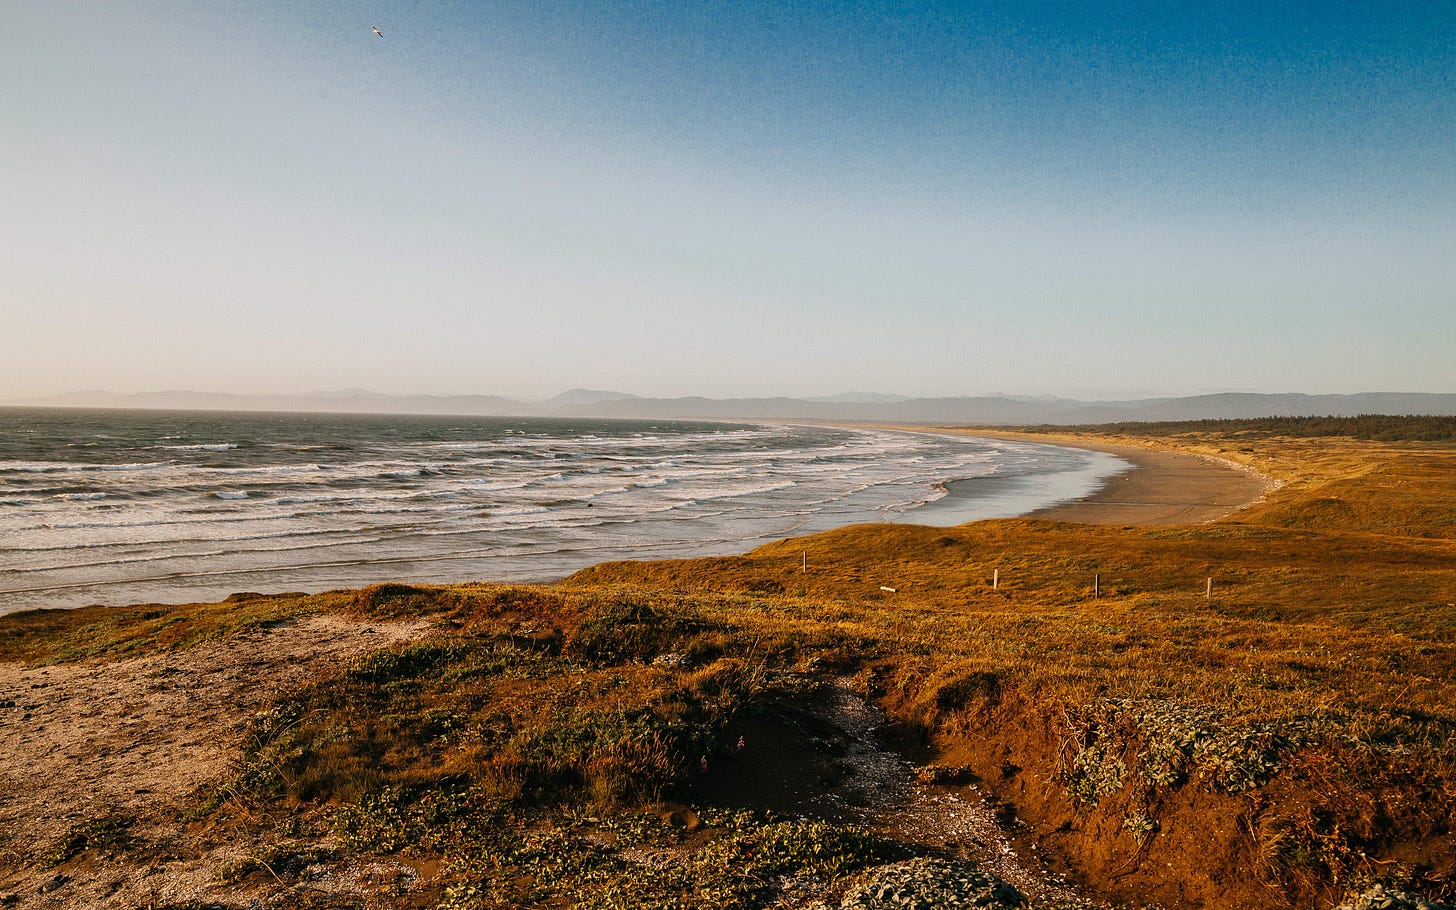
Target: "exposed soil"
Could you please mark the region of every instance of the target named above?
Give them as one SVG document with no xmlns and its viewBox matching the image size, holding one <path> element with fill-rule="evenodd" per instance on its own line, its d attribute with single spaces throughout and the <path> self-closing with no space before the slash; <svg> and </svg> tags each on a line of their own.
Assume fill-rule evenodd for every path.
<svg viewBox="0 0 1456 910">
<path fill-rule="evenodd" d="M 1245 796 L 1209 792 L 1191 784 L 1161 797 L 1154 808 L 1159 827 L 1140 844 L 1123 822 L 1139 808 L 1127 788 L 1102 800 L 1095 808 L 1079 810 L 1057 781 L 1059 752 L 1063 744 L 1057 720 L 1015 697 L 966 712 L 959 727 L 944 729 L 933 745 L 941 762 L 967 764 L 995 791 L 1005 811 L 1023 821 L 1053 865 L 1080 880 L 1097 882 L 1107 896 L 1122 902 L 1180 908 L 1255 908 L 1288 906 L 1287 898 L 1261 882 L 1261 863 L 1246 832 L 1257 807 Z"/>
<path fill-rule="evenodd" d="M 71 664 L 32 669 L 0 662 L 0 900 L 6 907 L 144 907 L 159 903 L 216 900 L 222 893 L 218 871 L 246 856 L 251 844 L 218 838 L 179 818 L 199 789 L 224 777 L 237 748 L 237 737 L 252 714 L 273 696 L 361 655 L 421 634 L 426 623 L 358 623 L 333 615 L 320 615 L 186 650 L 106 663 Z M 139 872 L 134 856 L 124 864 L 101 852 L 59 875 L 48 862 L 76 831 L 105 818 L 135 819 L 124 825 L 126 838 L 141 845 L 151 864 Z M 363 877 L 396 878 L 406 870 L 362 870 Z"/>
<path fill-rule="evenodd" d="M 809 704 L 788 706 L 743 719 L 741 747 L 728 758 L 714 764 L 696 786 L 696 796 L 707 801 L 746 806 L 863 825 L 892 840 L 970 862 L 1017 888 L 1027 898 L 1093 907 L 1102 905 L 1051 868 L 1039 847 L 1026 836 L 1030 833 L 968 769 L 946 775 L 951 781 L 934 782 L 934 773 L 918 774 L 905 743 L 896 742 L 892 726 L 885 713 L 842 680 Z"/>
</svg>

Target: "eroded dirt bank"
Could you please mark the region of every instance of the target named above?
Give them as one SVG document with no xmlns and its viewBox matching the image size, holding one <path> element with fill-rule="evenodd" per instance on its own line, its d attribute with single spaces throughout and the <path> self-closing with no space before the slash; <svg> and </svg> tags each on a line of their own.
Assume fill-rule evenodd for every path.
<svg viewBox="0 0 1456 910">
<path fill-rule="evenodd" d="M 1244 831 L 1251 806 L 1241 797 L 1199 792 L 1190 787 L 1154 806 L 1140 804 L 1132 792 L 1111 793 L 1092 807 L 1080 808 L 1063 783 L 1066 768 L 1074 761 L 1068 724 L 1046 705 L 1014 697 L 973 706 L 931 736 L 928 744 L 940 764 L 966 767 L 1000 800 L 1005 815 L 1017 820 L 1055 866 L 1065 870 L 1077 881 L 1098 883 L 1111 898 L 1170 907 L 1260 907 L 1284 905 L 1277 894 L 1258 881 L 1256 862 Z M 1139 831 L 1129 820 L 1156 817 L 1156 830 Z"/>
<path fill-rule="evenodd" d="M 1151 786 L 1141 775 L 1158 742 L 1123 738 L 1104 726 L 1094 739 L 1085 723 L 1059 704 L 1002 691 L 989 679 L 968 697 L 962 691 L 946 705 L 944 694 L 885 686 L 881 701 L 939 765 L 960 770 L 990 793 L 1004 827 L 1024 844 L 1034 844 L 1043 866 L 1059 870 L 1082 889 L 1118 904 L 1175 908 L 1249 908 L 1333 906 L 1395 868 L 1426 869 L 1427 884 L 1446 882 L 1456 870 L 1456 842 L 1441 826 L 1428 824 L 1420 836 L 1403 843 L 1389 840 L 1381 831 L 1410 830 L 1414 817 L 1426 815 L 1418 795 L 1421 784 L 1385 793 L 1385 804 L 1373 803 L 1343 780 L 1338 757 L 1324 753 L 1282 755 L 1285 765 L 1272 780 L 1243 790 L 1214 783 L 1218 768 L 1187 769 L 1167 785 Z M 1311 843 L 1339 838 L 1344 833 L 1369 843 L 1371 852 L 1350 850 L 1344 876 L 1333 882 L 1321 881 Z M 1308 871 L 1302 875 L 1296 862 L 1307 849 Z M 1419 906 L 1399 901 L 1380 905 L 1378 896 L 1370 906 Z M 943 700 L 939 710 L 927 707 L 927 696 Z M 1348 810 L 1342 815 L 1329 812 L 1331 800 Z M 1249 750 L 1239 758 L 1252 761 L 1258 750 Z"/>
<path fill-rule="evenodd" d="M 711 768 L 695 786 L 695 796 L 712 802 L 765 809 L 863 826 L 895 842 L 932 855 L 965 862 L 1013 886 L 1025 899 L 1060 907 L 1097 908 L 1105 906 L 1089 889 L 1077 886 L 1055 868 L 1027 827 L 1021 825 L 971 768 L 916 764 L 926 751 L 903 739 L 892 720 L 848 678 L 842 678 L 802 703 L 779 704 L 741 720 L 742 747 Z"/>
</svg>

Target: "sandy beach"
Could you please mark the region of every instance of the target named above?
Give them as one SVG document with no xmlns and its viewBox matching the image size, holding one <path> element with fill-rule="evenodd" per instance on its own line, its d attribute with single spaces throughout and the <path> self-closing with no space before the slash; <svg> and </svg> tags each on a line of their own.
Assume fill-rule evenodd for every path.
<svg viewBox="0 0 1456 910">
<path fill-rule="evenodd" d="M 1272 480 L 1246 467 L 1215 458 L 1128 445 L 1118 445 L 1087 437 L 1060 436 L 975 429 L 937 428 L 935 432 L 948 432 L 987 438 L 1054 445 L 1112 454 L 1132 464 L 1133 469 L 1111 477 L 1095 492 L 1079 499 L 1034 511 L 1028 516 L 1088 524 L 1130 526 L 1203 523 L 1216 520 L 1258 500 L 1275 485 Z"/>
</svg>

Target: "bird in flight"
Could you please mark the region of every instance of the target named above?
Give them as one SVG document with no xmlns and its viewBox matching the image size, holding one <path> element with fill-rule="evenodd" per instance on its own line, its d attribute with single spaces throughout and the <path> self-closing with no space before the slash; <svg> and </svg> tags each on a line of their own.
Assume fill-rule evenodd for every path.
<svg viewBox="0 0 1456 910">
<path fill-rule="evenodd" d="M 376 26 L 373 26 L 373 32 L 378 36 L 382 38 L 383 34 L 381 30 Z"/>
</svg>

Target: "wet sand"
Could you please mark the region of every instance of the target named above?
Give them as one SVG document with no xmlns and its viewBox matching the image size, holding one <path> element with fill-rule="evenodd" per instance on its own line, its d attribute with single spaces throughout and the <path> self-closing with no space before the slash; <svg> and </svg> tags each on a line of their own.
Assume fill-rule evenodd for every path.
<svg viewBox="0 0 1456 910">
<path fill-rule="evenodd" d="M 962 428 L 935 428 L 935 431 L 1013 441 L 1053 445 L 1112 454 L 1134 465 L 1132 469 L 1108 478 L 1099 489 L 1085 497 L 1034 511 L 1028 517 L 1101 525 L 1135 526 L 1203 523 L 1216 520 L 1260 499 L 1277 483 L 1253 470 L 1218 458 L 1111 443 L 1086 437 L 1049 435 Z"/>
</svg>

